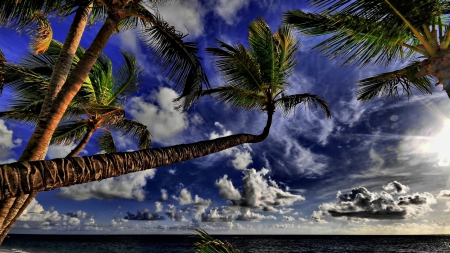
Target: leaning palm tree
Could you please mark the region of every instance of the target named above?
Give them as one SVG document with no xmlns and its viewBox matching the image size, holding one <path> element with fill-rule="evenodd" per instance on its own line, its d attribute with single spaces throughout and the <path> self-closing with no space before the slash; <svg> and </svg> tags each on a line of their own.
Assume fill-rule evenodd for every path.
<svg viewBox="0 0 450 253">
<path fill-rule="evenodd" d="M 223 102 L 230 101 L 231 105 L 243 108 L 255 108 L 267 113 L 268 117 L 266 125 L 262 133 L 258 135 L 248 134 L 238 134 L 210 140 L 187 144 L 183 144 L 162 148 L 156 148 L 130 152 L 116 153 L 42 161 L 18 162 L 4 165 L 0 165 L 0 200 L 27 194 L 113 177 L 188 160 L 204 156 L 246 143 L 254 143 L 263 141 L 268 136 L 274 111 L 278 108 L 287 114 L 299 105 L 311 105 L 320 106 L 330 118 L 330 112 L 326 102 L 315 95 L 310 94 L 286 95 L 284 90 L 287 84 L 287 79 L 294 69 L 296 62 L 295 53 L 298 47 L 296 39 L 292 34 L 288 27 L 283 26 L 273 35 L 264 20 L 260 19 L 250 24 L 249 40 L 252 46 L 250 50 L 246 49 L 241 45 L 233 46 L 220 43 L 221 48 L 207 50 L 218 57 L 216 65 L 223 74 L 230 86 L 216 88 L 212 94 L 220 97 L 222 94 L 237 97 L 228 99 L 222 98 Z"/>
<path fill-rule="evenodd" d="M 40 112 L 38 123 L 18 161 L 31 161 L 44 159 L 45 155 L 54 132 L 64 114 L 74 97 L 81 88 L 95 62 L 111 36 L 120 30 L 137 28 L 141 28 L 141 36 L 144 42 L 152 52 L 155 61 L 162 69 L 168 73 L 168 78 L 173 81 L 180 91 L 186 108 L 198 97 L 194 95 L 201 90 L 203 85 L 209 86 L 205 73 L 196 54 L 198 50 L 196 43 L 182 41 L 186 37 L 164 21 L 157 12 L 150 10 L 156 3 L 164 2 L 168 0 L 98 0 L 76 1 L 45 0 L 41 1 L 29 0 L 6 0 L 0 2 L 0 25 L 17 22 L 19 26 L 27 25 L 28 20 L 35 18 L 41 12 L 45 14 L 60 10 L 64 13 L 76 13 L 73 20 L 56 65 L 52 73 L 45 99 Z M 0 225 L 0 234 L 5 235 L 8 229 L 34 197 L 36 192 L 29 196 L 25 195 L 15 198 L 10 198 L 4 201 L 0 201 Z M 84 55 L 78 62 L 75 68 L 71 69 L 72 60 L 86 25 L 91 21 L 96 19 L 104 21 L 102 26 Z"/>
<path fill-rule="evenodd" d="M 150 148 L 151 143 L 150 134 L 145 125 L 139 122 L 126 118 L 122 105 L 126 97 L 138 90 L 142 70 L 133 55 L 123 52 L 124 62 L 114 76 L 112 62 L 104 53 L 98 58 L 82 88 L 77 94 L 66 112 L 64 120 L 57 128 L 51 140 L 51 144 L 61 145 L 68 145 L 74 143 L 79 143 L 66 157 L 76 156 L 86 145 L 97 130 L 103 130 L 98 139 L 98 143 L 101 149 L 108 153 L 117 151 L 112 132 L 117 132 L 123 135 L 128 135 L 138 143 L 140 149 Z M 52 70 L 62 47 L 60 43 L 53 41 L 46 53 L 38 55 L 29 54 L 21 65 L 11 64 L 6 64 L 6 85 L 14 89 L 13 100 L 9 110 L 0 112 L 0 118 L 21 123 L 27 123 L 34 126 L 37 122 L 39 112 L 42 106 Z M 83 55 L 84 50 L 80 47 L 75 55 L 74 64 Z"/>
<path fill-rule="evenodd" d="M 447 1 L 435 0 L 413 0 L 409 1 L 397 0 L 374 0 L 364 1 L 328 0 L 312 0 L 311 2 L 318 8 L 318 13 L 309 13 L 298 10 L 292 10 L 284 13 L 284 22 L 292 25 L 304 35 L 309 36 L 317 36 L 328 35 L 328 37 L 314 47 L 318 50 L 331 58 L 341 57 L 344 65 L 354 63 L 362 67 L 370 63 L 388 65 L 399 61 L 407 62 L 407 66 L 397 70 L 376 75 L 359 81 L 358 99 L 364 101 L 372 99 L 378 96 L 387 97 L 397 97 L 401 91 L 409 97 L 415 89 L 424 94 L 432 94 L 434 84 L 441 85 L 450 97 L 450 63 L 449 59 L 450 31 L 448 16 L 450 12 L 450 6 Z"/>
</svg>

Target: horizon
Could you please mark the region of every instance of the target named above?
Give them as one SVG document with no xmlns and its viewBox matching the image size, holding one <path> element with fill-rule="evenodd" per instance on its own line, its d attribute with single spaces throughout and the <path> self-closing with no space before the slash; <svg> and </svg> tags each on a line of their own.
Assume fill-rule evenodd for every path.
<svg viewBox="0 0 450 253">
<path fill-rule="evenodd" d="M 450 140 L 450 102 L 446 94 L 437 87 L 432 95 L 414 94 L 409 100 L 405 95 L 393 100 L 377 98 L 369 102 L 359 102 L 356 98 L 357 80 L 404 66 L 402 62 L 386 67 L 370 65 L 363 68 L 352 66 L 341 67 L 338 59 L 330 60 L 311 48 L 324 37 L 306 37 L 299 35 L 301 47 L 297 55 L 299 62 L 291 79 L 290 94 L 311 92 L 324 98 L 331 106 L 332 118 L 328 120 L 322 110 L 298 108 L 292 115 L 285 117 L 276 110 L 269 137 L 261 143 L 241 145 L 218 153 L 184 162 L 104 180 L 39 193 L 12 229 L 10 234 L 109 235 L 114 231 L 130 234 L 187 235 L 193 228 L 200 227 L 212 235 L 237 235 L 269 231 L 275 235 L 387 235 L 448 235 L 450 220 L 450 161 L 446 149 Z M 104 51 L 116 68 L 124 61 L 117 52 L 122 49 L 133 53 L 144 68 L 142 87 L 134 96 L 128 97 L 124 108 L 130 118 L 145 123 L 153 137 L 153 148 L 206 140 L 238 133 L 260 134 L 263 129 L 267 116 L 257 111 L 233 110 L 210 97 L 202 98 L 184 114 L 175 110 L 172 102 L 178 95 L 163 73 L 151 62 L 151 54 L 139 41 L 137 29 L 113 34 Z M 188 35 L 184 40 L 198 42 L 199 55 L 212 87 L 222 84 L 224 79 L 212 67 L 213 57 L 205 53 L 205 47 L 217 47 L 216 38 L 231 44 L 241 43 L 247 47 L 248 24 L 260 16 L 264 18 L 274 32 L 281 23 L 283 12 L 294 9 L 314 10 L 303 1 L 245 0 L 226 5 L 226 1 L 187 0 L 171 2 L 160 7 L 161 15 L 167 22 Z M 0 164 L 17 161 L 34 128 L 0 119 Z M 8 61 L 18 63 L 29 49 L 29 37 L 6 28 L 0 28 L 0 47 Z M 346 198 L 355 207 L 358 203 L 351 196 L 363 192 L 367 198 L 391 201 L 392 213 L 383 208 L 357 212 L 342 203 Z M 65 20 L 51 19 L 55 39 L 63 42 L 73 16 Z M 46 159 L 65 157 L 74 146 L 50 146 Z M 137 150 L 137 145 L 126 138 L 115 135 L 120 151 Z M 85 31 L 81 44 L 86 49 L 101 26 L 97 24 Z M 101 152 L 95 144 L 98 133 L 80 155 L 93 155 Z M 1 108 L 7 106 L 12 96 L 11 89 L 5 88 L 0 98 Z M 409 197 L 420 202 L 406 201 Z"/>
</svg>

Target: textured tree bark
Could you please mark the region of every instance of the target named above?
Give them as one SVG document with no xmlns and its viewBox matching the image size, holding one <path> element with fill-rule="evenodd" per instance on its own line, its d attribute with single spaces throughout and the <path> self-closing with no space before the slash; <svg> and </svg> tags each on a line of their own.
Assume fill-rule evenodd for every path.
<svg viewBox="0 0 450 253">
<path fill-rule="evenodd" d="M 439 51 L 436 56 L 429 58 L 431 59 L 424 60 L 421 64 L 421 68 L 418 74 L 417 72 L 417 77 L 422 77 L 426 75 L 431 75 L 437 78 L 443 86 L 443 88 L 447 93 L 450 99 L 450 50 L 445 51 Z"/>
<path fill-rule="evenodd" d="M 48 107 L 46 112 L 41 112 L 40 118 L 35 130 L 25 148 L 19 161 L 33 161 L 43 159 L 50 143 L 51 137 L 69 104 L 78 91 L 81 87 L 89 72 L 95 62 L 112 34 L 116 31 L 118 19 L 108 17 L 89 48 L 80 60 L 58 93 L 52 104 Z M 8 199 L 4 201 L 13 202 L 11 209 L 10 207 L 9 213 L 3 221 L 0 231 L 1 231 L 0 243 L 2 242 L 1 237 L 4 237 L 10 231 L 5 228 L 11 228 L 13 224 L 20 216 L 22 211 L 26 208 L 26 204 L 31 202 L 31 201 L 37 193 L 33 191 L 16 195 L 21 197 L 14 199 Z M 7 217 L 14 217 L 9 219 L 11 224 L 6 223 Z M 29 197 L 24 195 L 30 194 Z M 0 214 L 0 219 L 2 218 Z"/>
<path fill-rule="evenodd" d="M 61 52 L 52 74 L 49 84 L 49 89 L 45 98 L 42 112 L 47 111 L 57 93 L 66 80 L 68 74 L 76 51 L 79 44 L 87 22 L 90 11 L 90 6 L 79 7 L 75 15 L 62 48 Z M 29 197 L 28 195 L 18 196 L 18 199 L 13 198 L 0 202 L 0 243 L 3 241 L 2 237 L 4 233 L 5 229 L 14 218 L 17 214 Z M 20 158 L 19 161 L 44 159 L 48 146 L 43 149 L 25 149 Z M 28 202 L 31 202 L 31 198 Z"/>
<path fill-rule="evenodd" d="M 66 158 L 73 157 L 77 156 L 84 148 L 86 146 L 93 134 L 96 130 L 92 128 L 90 129 L 89 129 L 87 133 L 83 136 L 83 138 L 78 144 L 66 157 Z"/>
<path fill-rule="evenodd" d="M 187 144 L 182 144 L 169 147 L 149 149 L 132 152 L 123 152 L 82 157 L 76 157 L 60 159 L 34 161 L 28 162 L 17 162 L 0 166 L 0 199 L 4 199 L 19 196 L 19 195 L 51 190 L 66 186 L 90 182 L 118 176 L 130 173 L 180 162 L 204 156 L 246 143 L 253 143 L 260 142 L 267 138 L 272 120 L 272 113 L 269 113 L 266 126 L 262 134 L 258 135 L 244 134 L 239 134 L 216 139 Z"/>
</svg>

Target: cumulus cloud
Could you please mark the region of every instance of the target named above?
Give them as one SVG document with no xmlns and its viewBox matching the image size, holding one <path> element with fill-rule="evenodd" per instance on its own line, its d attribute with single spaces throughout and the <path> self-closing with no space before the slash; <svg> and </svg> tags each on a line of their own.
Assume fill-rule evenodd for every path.
<svg viewBox="0 0 450 253">
<path fill-rule="evenodd" d="M 144 97 L 133 97 L 127 100 L 126 111 L 135 119 L 147 125 L 147 126 L 155 141 L 162 142 L 174 139 L 174 137 L 188 126 L 188 122 L 186 114 L 176 110 L 173 100 L 179 96 L 175 91 L 169 88 L 160 88 L 158 92 L 154 92 L 150 96 Z"/>
<path fill-rule="evenodd" d="M 214 9 L 215 13 L 225 20 L 224 21 L 228 24 L 233 25 L 238 19 L 238 14 L 241 9 L 246 8 L 247 8 L 250 2 L 250 0 L 219 0 L 217 4 Z"/>
<path fill-rule="evenodd" d="M 404 185 L 399 182 L 395 181 L 394 181 L 392 182 L 391 182 L 385 186 L 383 186 L 383 189 L 387 191 L 393 190 L 394 191 L 390 194 L 405 194 L 409 192 L 409 187 Z"/>
<path fill-rule="evenodd" d="M 11 154 L 12 154 L 11 149 L 12 149 L 21 145 L 22 141 L 21 139 L 13 139 L 13 130 L 8 129 L 8 128 L 3 120 L 0 120 L 0 164 L 9 163 L 15 162 L 16 160 L 10 158 Z"/>
<path fill-rule="evenodd" d="M 292 205 L 294 202 L 304 200 L 304 197 L 300 195 L 295 195 L 281 190 L 277 184 L 272 180 L 264 178 L 268 173 L 270 171 L 264 168 L 258 172 L 254 169 L 248 169 L 243 171 L 244 175 L 242 182 L 243 189 L 241 193 L 234 187 L 232 181 L 228 179 L 226 174 L 220 181 L 216 181 L 216 185 L 219 189 L 219 192 L 222 198 L 229 200 L 233 203 L 233 205 L 257 209 L 265 211 L 280 212 L 277 208 Z"/>
<path fill-rule="evenodd" d="M 59 158 L 63 158 L 67 156 L 76 146 L 76 144 L 70 144 L 72 145 L 62 146 L 54 146 L 56 145 L 49 146 L 47 154 L 47 157 L 50 159 Z M 85 150 L 82 150 L 79 155 L 81 156 L 86 155 L 89 153 Z"/>
<path fill-rule="evenodd" d="M 272 220 L 276 220 L 276 217 L 272 215 L 268 215 L 266 216 L 258 213 L 252 212 L 248 209 L 244 210 L 246 211 L 241 212 L 241 214 L 236 217 L 236 220 L 241 221 L 256 221 L 267 220 L 271 219 Z"/>
<path fill-rule="evenodd" d="M 155 210 L 156 214 L 158 212 L 162 212 L 163 210 L 163 204 L 162 206 L 161 202 L 157 202 L 159 201 L 155 202 Z"/>
<path fill-rule="evenodd" d="M 237 152 L 234 159 L 231 161 L 233 166 L 237 169 L 242 170 L 247 169 L 247 166 L 252 163 L 252 159 L 251 154 L 247 151 L 243 151 L 245 152 Z"/>
<path fill-rule="evenodd" d="M 221 214 L 218 208 L 214 208 L 210 210 L 208 214 L 207 212 L 201 214 L 201 221 L 204 222 L 230 222 L 233 220 L 233 216 L 231 215 L 229 215 Z"/>
<path fill-rule="evenodd" d="M 57 211 L 53 210 L 46 211 L 34 198 L 32 201 L 24 211 L 18 220 L 20 221 L 27 222 L 47 222 L 54 223 L 59 221 L 63 218 L 62 217 Z"/>
<path fill-rule="evenodd" d="M 293 221 L 296 219 L 294 217 L 290 216 L 283 216 L 282 220 L 285 221 Z"/>
<path fill-rule="evenodd" d="M 180 193 L 178 200 L 180 205 L 185 205 L 193 203 L 193 201 L 191 193 L 185 188 L 183 188 Z"/>
<path fill-rule="evenodd" d="M 76 212 L 70 212 L 66 213 L 67 216 L 77 218 L 83 218 L 83 219 L 87 217 L 87 213 L 83 211 L 80 210 Z"/>
<path fill-rule="evenodd" d="M 168 197 L 168 194 L 166 189 L 161 189 L 161 196 L 160 200 L 163 201 L 167 201 Z"/>
<path fill-rule="evenodd" d="M 205 14 L 205 10 L 199 0 L 184 0 L 182 1 L 173 1 L 169 3 L 159 7 L 158 10 L 166 22 L 175 27 L 176 29 L 184 34 L 189 34 L 190 37 L 197 37 L 202 35 L 204 27 L 203 20 Z"/>
<path fill-rule="evenodd" d="M 337 195 L 338 203 L 325 203 L 319 206 L 319 211 L 314 211 L 312 218 L 316 221 L 321 221 L 323 217 L 331 216 L 334 217 L 341 217 L 367 219 L 384 220 L 394 220 L 412 218 L 416 218 L 432 211 L 429 205 L 436 204 L 436 200 L 433 195 L 427 192 L 423 193 L 416 193 L 411 195 L 399 196 L 397 200 L 393 198 L 393 196 L 386 192 L 371 192 L 364 187 L 358 187 L 353 189 L 349 194 L 344 194 L 339 191 Z"/>
<path fill-rule="evenodd" d="M 148 210 L 149 209 L 145 209 L 141 211 L 138 210 L 136 214 L 135 214 L 128 212 L 127 211 L 127 215 L 124 218 L 124 219 L 129 220 L 140 220 L 144 221 L 161 220 L 165 220 L 165 217 L 161 216 L 156 213 L 153 213 Z"/>
<path fill-rule="evenodd" d="M 117 198 L 132 199 L 140 201 L 145 201 L 145 192 L 143 188 L 146 184 L 148 179 L 152 179 L 157 171 L 152 169 L 128 174 L 115 178 L 109 178 L 101 181 L 97 181 L 68 187 L 61 188 L 61 191 L 55 196 L 77 200 L 84 200 L 92 198 L 101 199 L 113 199 Z"/>
<path fill-rule="evenodd" d="M 450 190 L 441 190 L 437 197 L 438 198 L 449 198 L 450 196 Z"/>
<path fill-rule="evenodd" d="M 166 209 L 165 214 L 173 221 L 188 221 L 178 210 L 174 205 L 169 205 L 168 209 Z"/>
</svg>

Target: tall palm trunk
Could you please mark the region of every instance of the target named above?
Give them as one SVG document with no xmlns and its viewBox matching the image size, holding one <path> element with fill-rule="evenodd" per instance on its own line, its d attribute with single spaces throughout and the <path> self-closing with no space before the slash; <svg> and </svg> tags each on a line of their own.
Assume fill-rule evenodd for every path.
<svg viewBox="0 0 450 253">
<path fill-rule="evenodd" d="M 92 156 L 25 162 L 17 162 L 0 166 L 0 199 L 8 198 L 25 194 L 56 189 L 61 187 L 90 182 L 123 175 L 125 174 L 176 163 L 204 156 L 246 143 L 253 143 L 260 142 L 266 139 L 269 133 L 272 120 L 272 116 L 273 112 L 268 112 L 268 116 L 267 123 L 263 132 L 259 135 L 245 134 L 238 134 L 216 139 L 187 144 L 183 144 L 162 148 L 147 149 L 133 152 L 123 152 L 108 154 L 101 154 Z"/>
<path fill-rule="evenodd" d="M 82 139 L 78 144 L 66 157 L 66 158 L 73 157 L 77 156 L 85 147 L 89 141 L 93 134 L 96 130 L 95 128 L 89 128 L 87 132 L 85 134 Z"/>
<path fill-rule="evenodd" d="M 68 74 L 76 51 L 87 23 L 88 18 L 90 11 L 90 6 L 80 7 L 77 10 L 64 43 L 59 57 L 52 74 L 49 84 L 48 92 L 44 101 L 43 109 L 48 108 L 55 97 L 55 95 L 60 89 L 66 80 Z M 26 202 L 30 203 L 36 194 L 33 194 L 33 196 L 23 195 L 17 198 L 11 198 L 0 202 L 0 244 L 3 240 L 3 235 L 7 233 L 6 229 L 11 221 L 17 219 L 21 212 L 19 212 Z M 25 148 L 19 160 L 20 161 L 44 159 L 48 146 L 43 149 Z M 40 111 L 46 111 L 48 109 Z"/>
<path fill-rule="evenodd" d="M 450 99 L 450 50 L 443 51 L 439 51 L 436 56 L 431 57 L 430 59 L 425 60 L 420 64 L 422 65 L 417 77 L 422 77 L 426 75 L 431 75 L 437 78 L 443 86 L 443 88 L 447 93 Z"/>
<path fill-rule="evenodd" d="M 109 16 L 105 22 L 90 46 L 71 73 L 53 101 L 45 110 L 41 110 L 40 118 L 38 123 L 19 161 L 35 161 L 44 158 L 48 148 L 52 135 L 69 104 L 81 87 L 88 74 L 110 37 L 116 30 L 119 20 L 113 17 Z M 0 223 L 3 224 L 0 229 L 0 244 L 9 230 L 21 214 L 37 193 L 38 192 L 32 191 L 15 195 L 10 197 L 20 196 L 21 197 L 8 199 L 0 204 Z M 9 208 L 8 216 L 3 214 Z"/>
</svg>

